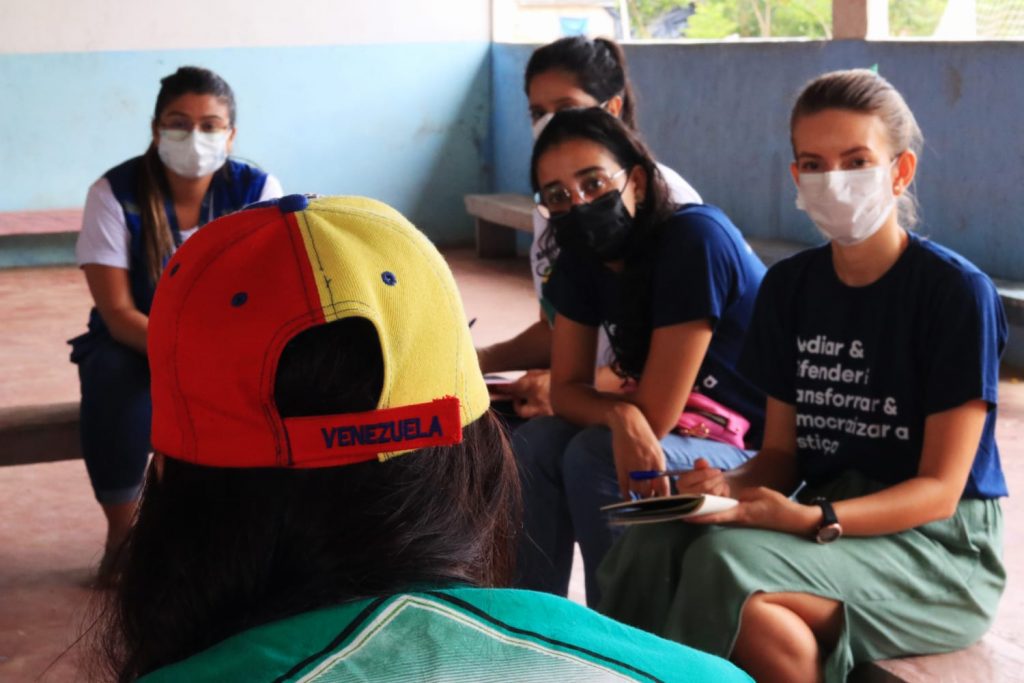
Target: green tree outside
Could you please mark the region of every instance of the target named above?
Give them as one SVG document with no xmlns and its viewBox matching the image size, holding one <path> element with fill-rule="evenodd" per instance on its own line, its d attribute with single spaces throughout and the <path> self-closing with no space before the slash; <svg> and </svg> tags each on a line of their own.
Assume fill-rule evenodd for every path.
<svg viewBox="0 0 1024 683">
<path fill-rule="evenodd" d="M 667 12 L 677 7 L 691 7 L 695 10 L 680 37 L 699 39 L 723 39 L 731 37 L 801 37 L 823 39 L 831 38 L 832 22 L 832 0 L 628 0 L 634 35 L 639 38 L 649 37 L 648 25 Z M 947 0 L 890 0 L 890 33 L 894 36 L 928 36 L 933 32 L 944 10 Z"/>
</svg>

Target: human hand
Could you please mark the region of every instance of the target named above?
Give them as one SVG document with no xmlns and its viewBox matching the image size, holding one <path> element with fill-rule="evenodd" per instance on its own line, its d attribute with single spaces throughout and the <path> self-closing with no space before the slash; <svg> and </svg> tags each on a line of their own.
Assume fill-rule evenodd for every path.
<svg viewBox="0 0 1024 683">
<path fill-rule="evenodd" d="M 612 446 L 620 492 L 623 499 L 629 500 L 633 491 L 642 497 L 664 496 L 670 493 L 669 483 L 666 476 L 643 480 L 633 480 L 630 476 L 631 472 L 652 470 L 659 471 L 665 469 L 665 459 L 660 442 L 641 411 L 631 404 L 623 403 L 613 413 L 614 417 L 609 425 L 612 435 Z"/>
<path fill-rule="evenodd" d="M 550 402 L 550 372 L 546 370 L 535 369 L 528 371 L 517 380 L 501 386 L 501 391 L 512 399 L 514 410 L 519 417 L 526 419 L 553 414 Z"/>
<path fill-rule="evenodd" d="M 757 487 L 743 490 L 738 498 L 740 504 L 728 510 L 690 518 L 686 521 L 699 524 L 719 524 L 758 528 L 785 532 L 808 537 L 812 535 L 820 519 L 820 510 L 815 506 L 803 505 L 772 489 L 765 487 Z"/>
<path fill-rule="evenodd" d="M 731 496 L 731 489 L 722 470 L 711 466 L 705 458 L 698 458 L 695 462 L 692 470 L 677 475 L 675 482 L 677 493 L 703 493 L 726 497 Z"/>
</svg>

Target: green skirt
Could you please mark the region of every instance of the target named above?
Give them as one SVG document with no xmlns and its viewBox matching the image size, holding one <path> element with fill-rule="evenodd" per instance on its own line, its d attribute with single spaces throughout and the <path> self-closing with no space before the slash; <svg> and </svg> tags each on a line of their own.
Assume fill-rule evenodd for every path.
<svg viewBox="0 0 1024 683">
<path fill-rule="evenodd" d="M 752 593 L 803 592 L 843 602 L 845 625 L 838 644 L 825 663 L 825 681 L 842 682 L 857 663 L 910 655 L 946 652 L 966 647 L 980 638 L 991 624 L 1006 579 L 1002 556 L 1002 513 L 998 500 L 964 499 L 951 518 L 892 535 L 873 537 L 844 537 L 826 546 L 791 534 L 763 530 L 715 526 L 703 527 L 676 521 L 632 528 L 620 538 L 600 567 L 598 577 L 603 595 L 599 611 L 621 621 L 722 657 L 729 657 L 738 632 L 741 610 Z M 853 476 L 799 495 L 802 500 L 820 494 L 835 500 L 863 495 L 880 488 Z"/>
</svg>

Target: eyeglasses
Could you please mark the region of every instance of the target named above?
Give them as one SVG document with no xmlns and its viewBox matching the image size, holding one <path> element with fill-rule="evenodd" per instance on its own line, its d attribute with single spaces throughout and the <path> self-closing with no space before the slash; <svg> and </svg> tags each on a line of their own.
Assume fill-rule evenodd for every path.
<svg viewBox="0 0 1024 683">
<path fill-rule="evenodd" d="M 623 168 L 610 175 L 604 169 L 597 169 L 584 174 L 574 188 L 570 189 L 561 184 L 549 185 L 534 194 L 534 198 L 538 211 L 543 217 L 548 218 L 566 213 L 571 210 L 575 197 L 579 197 L 583 203 L 589 203 L 615 189 L 612 184 L 616 179 L 626 173 L 627 169 Z"/>
<path fill-rule="evenodd" d="M 170 116 L 165 119 L 160 121 L 158 125 L 160 130 L 170 132 L 175 137 L 181 136 L 182 139 L 196 129 L 203 133 L 223 133 L 230 130 L 230 124 L 225 123 L 221 118 L 213 118 L 203 119 L 196 123 L 186 116 Z"/>
</svg>

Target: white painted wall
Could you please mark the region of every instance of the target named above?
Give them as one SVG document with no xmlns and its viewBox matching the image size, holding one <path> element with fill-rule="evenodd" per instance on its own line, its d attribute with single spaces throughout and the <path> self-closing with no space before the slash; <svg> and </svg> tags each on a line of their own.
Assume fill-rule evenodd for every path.
<svg viewBox="0 0 1024 683">
<path fill-rule="evenodd" d="M 27 53 L 189 49 L 233 47 L 298 46 L 399 43 L 434 43 L 490 40 L 490 0 L 178 0 L 171 4 L 139 0 L 0 0 L 0 53 Z"/>
<path fill-rule="evenodd" d="M 577 4 L 569 0 L 559 4 L 543 5 L 524 5 L 515 0 L 494 0 L 493 9 L 494 24 L 493 31 L 493 41 L 499 43 L 547 43 L 562 37 L 560 22 L 561 17 L 584 18 L 589 20 L 587 35 L 594 37 L 598 36 L 615 37 L 615 21 L 605 8 L 582 3 Z"/>
</svg>

